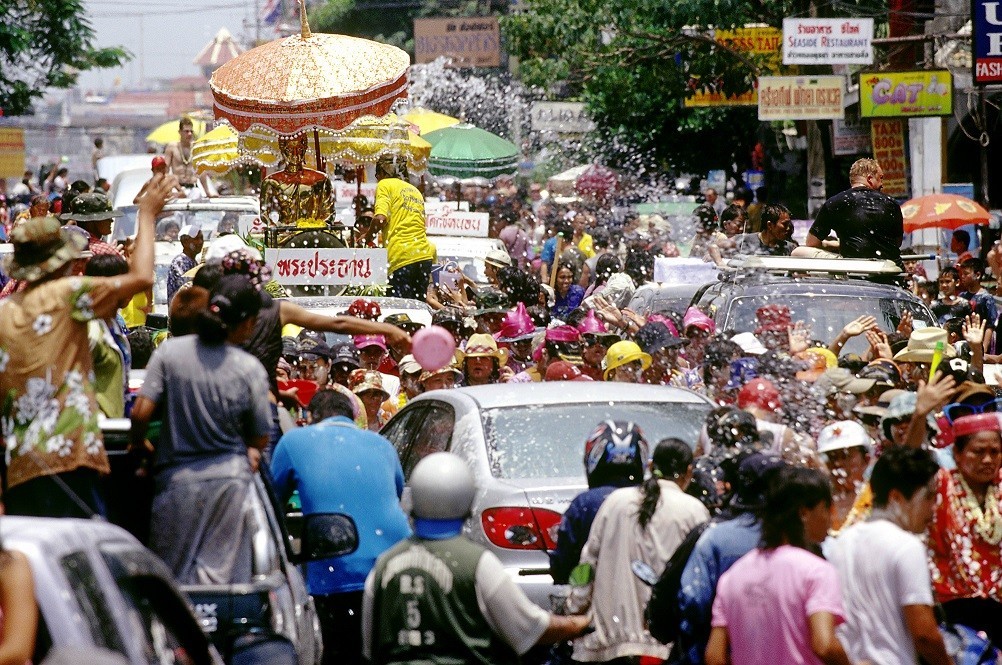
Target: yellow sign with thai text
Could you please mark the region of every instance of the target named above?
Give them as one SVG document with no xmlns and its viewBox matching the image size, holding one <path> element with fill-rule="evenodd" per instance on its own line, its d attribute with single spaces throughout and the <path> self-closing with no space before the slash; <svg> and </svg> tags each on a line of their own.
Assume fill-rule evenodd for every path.
<svg viewBox="0 0 1002 665">
<path fill-rule="evenodd" d="M 24 130 L 20 128 L 9 128 L 0 128 L 0 178 L 21 178 L 25 170 L 25 151 Z"/>
<path fill-rule="evenodd" d="M 756 56 L 769 56 L 764 69 L 771 72 L 777 71 L 781 62 L 782 32 L 779 28 L 765 26 L 763 27 L 745 27 L 732 30 L 714 30 L 712 37 L 718 43 L 733 50 Z M 700 79 L 693 77 L 689 82 L 689 87 L 695 91 L 684 100 L 684 106 L 689 108 L 698 107 L 731 106 L 758 106 L 758 95 L 754 88 L 737 94 L 725 95 L 711 85 L 701 85 Z"/>
</svg>

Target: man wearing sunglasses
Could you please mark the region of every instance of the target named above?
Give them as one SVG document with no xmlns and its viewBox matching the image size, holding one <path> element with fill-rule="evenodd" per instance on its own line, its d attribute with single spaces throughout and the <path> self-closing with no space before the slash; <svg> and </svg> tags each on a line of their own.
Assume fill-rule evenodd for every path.
<svg viewBox="0 0 1002 665">
<path fill-rule="evenodd" d="M 828 199 L 820 209 L 808 234 L 806 243 L 808 247 L 822 248 L 825 241 L 833 231 L 838 239 L 838 250 L 843 257 L 890 260 L 903 267 L 899 248 L 903 238 L 903 219 L 900 206 L 895 200 L 881 192 L 884 172 L 876 160 L 865 158 L 856 161 L 849 170 L 850 188 Z"/>
</svg>

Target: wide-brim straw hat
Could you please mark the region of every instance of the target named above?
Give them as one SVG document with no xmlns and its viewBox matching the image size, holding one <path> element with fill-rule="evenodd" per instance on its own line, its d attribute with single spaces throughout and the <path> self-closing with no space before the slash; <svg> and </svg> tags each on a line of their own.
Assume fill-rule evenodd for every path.
<svg viewBox="0 0 1002 665">
<path fill-rule="evenodd" d="M 16 226 L 11 233 L 11 241 L 15 250 L 3 259 L 3 270 L 10 278 L 31 282 L 36 281 L 58 270 L 71 261 L 81 257 L 87 246 L 87 240 L 81 233 L 74 233 L 62 227 L 58 219 L 50 216 L 32 218 Z"/>
<path fill-rule="evenodd" d="M 943 358 L 951 358 L 956 356 L 956 351 L 948 340 L 948 333 L 945 329 L 937 327 L 926 327 L 912 332 L 908 339 L 907 346 L 896 354 L 893 359 L 900 362 L 912 362 L 931 363 L 938 343 L 943 343 Z"/>
</svg>

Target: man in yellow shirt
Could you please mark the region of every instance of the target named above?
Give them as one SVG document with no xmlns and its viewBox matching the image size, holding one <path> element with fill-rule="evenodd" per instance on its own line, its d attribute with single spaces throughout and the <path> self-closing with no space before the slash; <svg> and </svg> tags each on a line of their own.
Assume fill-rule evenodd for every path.
<svg viewBox="0 0 1002 665">
<path fill-rule="evenodd" d="M 397 155 L 383 155 L 376 164 L 376 175 L 377 183 L 373 220 L 361 239 L 364 244 L 371 237 L 385 229 L 384 238 L 388 255 L 389 287 L 388 296 L 424 300 L 435 253 L 435 247 L 429 242 L 426 234 L 424 200 L 419 190 L 408 182 L 405 158 Z"/>
</svg>

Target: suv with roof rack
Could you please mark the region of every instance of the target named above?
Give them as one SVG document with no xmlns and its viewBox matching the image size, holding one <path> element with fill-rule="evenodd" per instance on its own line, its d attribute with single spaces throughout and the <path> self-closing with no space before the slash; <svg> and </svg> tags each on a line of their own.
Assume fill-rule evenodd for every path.
<svg viewBox="0 0 1002 665">
<path fill-rule="evenodd" d="M 721 273 L 719 281 L 701 286 L 690 301 L 714 319 L 718 330 L 732 330 L 736 332 L 753 332 L 757 326 L 756 311 L 763 306 L 776 303 L 790 308 L 792 319 L 804 321 L 811 329 L 813 337 L 826 341 L 834 339 L 846 324 L 863 315 L 875 316 L 879 327 L 885 331 L 894 331 L 906 311 L 912 314 L 915 329 L 936 325 L 936 319 L 926 304 L 912 293 L 894 285 L 870 281 L 874 278 L 885 279 L 901 273 L 893 262 L 855 259 L 824 259 L 750 256 L 733 258 Z M 863 353 L 868 346 L 863 336 L 851 339 L 844 350 L 850 353 Z"/>
</svg>

